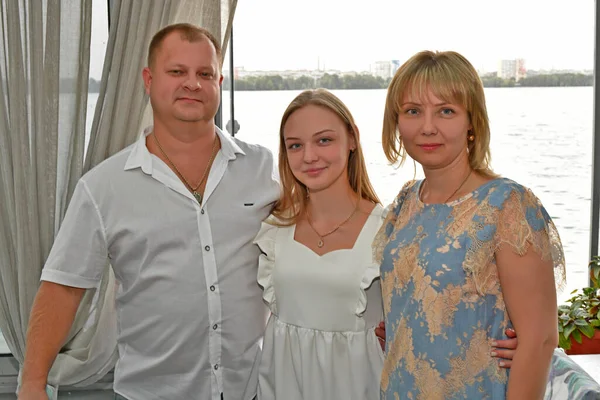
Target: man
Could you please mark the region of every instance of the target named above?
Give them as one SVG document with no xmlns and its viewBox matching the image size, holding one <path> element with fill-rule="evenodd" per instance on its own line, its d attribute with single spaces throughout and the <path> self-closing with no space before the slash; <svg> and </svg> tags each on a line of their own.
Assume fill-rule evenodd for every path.
<svg viewBox="0 0 600 400">
<path fill-rule="evenodd" d="M 147 67 L 142 74 L 152 105 L 154 124 L 139 141 L 106 160 L 80 179 L 42 274 L 42 282 L 34 303 L 27 338 L 27 348 L 19 399 L 45 399 L 45 386 L 48 372 L 67 335 L 84 291 L 97 286 L 107 262 L 111 264 L 120 285 L 117 296 L 119 361 L 115 369 L 114 389 L 118 396 L 131 400 L 177 399 L 248 400 L 256 395 L 259 342 L 265 326 L 266 312 L 256 280 L 259 249 L 251 243 L 279 194 L 272 154 L 265 148 L 244 143 L 220 132 L 213 122 L 220 102 L 220 45 L 208 31 L 186 24 L 170 25 L 157 33 L 150 44 Z"/>
</svg>

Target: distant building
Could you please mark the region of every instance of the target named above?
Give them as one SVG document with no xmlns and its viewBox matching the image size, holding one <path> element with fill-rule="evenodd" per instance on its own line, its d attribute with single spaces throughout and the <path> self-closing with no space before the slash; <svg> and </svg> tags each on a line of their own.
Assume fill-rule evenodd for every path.
<svg viewBox="0 0 600 400">
<path fill-rule="evenodd" d="M 395 73 L 399 66 L 399 60 L 391 60 L 389 61 L 379 61 L 374 63 L 372 67 L 372 74 L 377 77 L 380 77 L 384 79 L 388 79 L 392 77 Z"/>
<path fill-rule="evenodd" d="M 526 72 L 525 63 L 524 59 L 514 59 L 510 60 L 500 60 L 499 67 L 497 73 L 497 77 L 504 79 L 514 79 L 518 81 L 526 76 Z"/>
<path fill-rule="evenodd" d="M 516 80 L 516 60 L 502 60 L 499 62 L 498 73 L 498 77 L 504 79 L 508 79 L 515 78 Z"/>
<path fill-rule="evenodd" d="M 401 64 L 400 65 L 400 60 L 392 60 L 392 77 L 394 76 L 396 72 L 399 68 Z"/>
<path fill-rule="evenodd" d="M 281 71 L 273 70 L 247 70 L 243 67 L 235 67 L 234 74 L 235 79 L 241 79 L 249 77 L 272 76 L 280 76 L 284 78 L 297 78 L 304 76 L 315 78 L 319 78 L 326 74 L 335 75 L 342 75 L 343 73 L 338 70 L 279 70 Z"/>
</svg>

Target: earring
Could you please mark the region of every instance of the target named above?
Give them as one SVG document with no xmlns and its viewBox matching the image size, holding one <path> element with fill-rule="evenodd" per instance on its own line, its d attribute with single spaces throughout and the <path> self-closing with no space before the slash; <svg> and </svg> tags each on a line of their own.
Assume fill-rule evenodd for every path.
<svg viewBox="0 0 600 400">
<path fill-rule="evenodd" d="M 468 131 L 468 135 L 467 137 L 468 141 L 473 142 L 475 138 L 474 133 L 473 135 L 472 131 Z"/>
</svg>

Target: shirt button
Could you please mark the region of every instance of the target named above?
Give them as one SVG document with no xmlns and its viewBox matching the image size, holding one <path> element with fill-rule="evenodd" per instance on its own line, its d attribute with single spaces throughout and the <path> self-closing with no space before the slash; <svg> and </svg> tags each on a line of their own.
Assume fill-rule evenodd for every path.
<svg viewBox="0 0 600 400">
<path fill-rule="evenodd" d="M 217 370 L 218 370 L 219 366 L 217 363 L 215 366 L 214 364 L 214 369 Z"/>
<path fill-rule="evenodd" d="M 210 246 L 206 245 L 208 246 L 205 246 L 205 250 L 208 251 L 210 251 Z"/>
<path fill-rule="evenodd" d="M 203 208 L 201 211 L 201 214 L 204 214 L 205 212 Z"/>
<path fill-rule="evenodd" d="M 215 291 L 215 287 L 216 286 L 212 285 L 210 286 L 210 290 L 214 292 Z"/>
<path fill-rule="evenodd" d="M 216 330 L 218 327 L 218 325 L 216 324 L 214 325 L 213 326 L 213 330 Z"/>
</svg>

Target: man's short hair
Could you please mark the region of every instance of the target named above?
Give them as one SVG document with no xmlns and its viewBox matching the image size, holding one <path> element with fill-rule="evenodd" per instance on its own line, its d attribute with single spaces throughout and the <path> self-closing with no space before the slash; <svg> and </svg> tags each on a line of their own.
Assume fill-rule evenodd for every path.
<svg viewBox="0 0 600 400">
<path fill-rule="evenodd" d="M 162 43 L 168 35 L 177 31 L 180 35 L 181 39 L 193 43 L 206 39 L 207 39 L 212 43 L 215 49 L 219 64 L 220 66 L 222 62 L 222 52 L 221 45 L 217 39 L 208 30 L 188 23 L 179 23 L 166 26 L 155 34 L 152 39 L 149 46 L 147 63 L 149 67 L 153 64 L 157 53 Z"/>
</svg>

